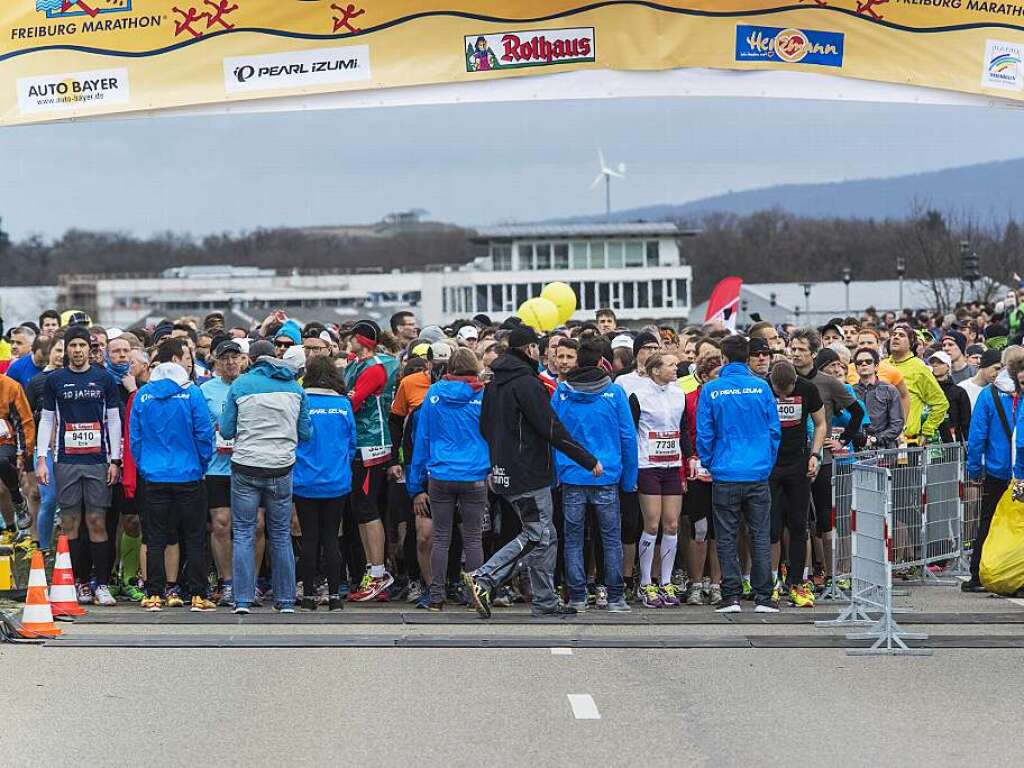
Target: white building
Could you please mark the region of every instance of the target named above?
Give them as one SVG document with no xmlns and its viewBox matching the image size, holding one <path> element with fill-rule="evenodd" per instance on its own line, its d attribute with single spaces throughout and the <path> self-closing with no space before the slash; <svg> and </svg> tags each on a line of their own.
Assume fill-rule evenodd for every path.
<svg viewBox="0 0 1024 768">
<path fill-rule="evenodd" d="M 592 318 L 597 308 L 610 307 L 622 321 L 637 323 L 646 319 L 680 323 L 690 315 L 692 269 L 680 258 L 680 239 L 697 233 L 681 231 L 671 222 L 551 226 L 525 225 L 480 229 L 472 241 L 481 254 L 471 264 L 406 271 L 371 268 L 319 274 L 281 273 L 276 270 L 228 266 L 178 267 L 156 275 L 70 275 L 62 278 L 59 302 L 62 307 L 84 308 L 104 325 L 125 327 L 149 318 L 204 314 L 215 309 L 228 310 L 245 319 L 262 319 L 270 310 L 279 308 L 302 319 L 347 320 L 365 316 L 384 321 L 396 308 L 413 307 L 424 323 L 443 322 L 484 313 L 496 320 L 514 313 L 523 300 L 538 295 L 545 283 L 560 280 L 571 284 L 578 295 L 577 319 Z"/>
</svg>

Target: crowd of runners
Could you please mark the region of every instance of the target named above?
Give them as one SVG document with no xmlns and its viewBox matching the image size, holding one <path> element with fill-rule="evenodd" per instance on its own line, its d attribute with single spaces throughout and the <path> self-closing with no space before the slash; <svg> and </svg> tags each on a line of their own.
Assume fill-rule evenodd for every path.
<svg viewBox="0 0 1024 768">
<path fill-rule="evenodd" d="M 264 603 L 284 612 L 342 608 L 345 602 L 404 601 L 434 612 L 464 604 L 489 617 L 493 608 L 529 603 L 534 616 L 707 605 L 723 612 L 740 611 L 746 599 L 760 612 L 809 607 L 832 580 L 832 465 L 851 451 L 943 442 L 968 443 L 968 472 L 985 496 L 968 591 L 980 591 L 978 560 L 995 504 L 1013 477 L 1024 478 L 1024 452 L 1012 452 L 1024 371 L 1023 315 L 1013 294 L 997 306 L 971 303 L 948 315 L 904 312 L 837 318 L 817 328 L 757 322 L 736 334 L 718 325 L 621 327 L 611 309 L 541 335 L 514 317 L 498 321 L 481 315 L 445 326 L 419 324 L 413 311 L 397 312 L 386 329 L 369 320 L 343 324 L 296 321 L 278 310 L 254 327 L 227 327 L 221 312 L 126 329 L 102 328 L 81 311 L 50 311 L 10 329 L 0 343 L 0 492 L 4 545 L 51 550 L 59 533 L 67 535 L 80 603 L 105 606 L 131 600 L 150 612 L 189 605 L 194 612 L 230 609 L 241 615 Z"/>
</svg>

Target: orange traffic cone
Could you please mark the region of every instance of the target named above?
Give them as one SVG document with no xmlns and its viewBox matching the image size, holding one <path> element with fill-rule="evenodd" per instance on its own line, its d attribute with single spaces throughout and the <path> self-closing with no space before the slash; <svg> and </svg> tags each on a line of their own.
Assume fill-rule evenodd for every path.
<svg viewBox="0 0 1024 768">
<path fill-rule="evenodd" d="M 47 594 L 47 588 L 42 551 L 37 549 L 33 554 L 26 601 L 23 612 L 21 626 L 19 633 L 23 638 L 56 637 L 61 634 L 61 630 L 54 625 L 53 616 Z"/>
<path fill-rule="evenodd" d="M 81 616 L 86 615 L 86 611 L 78 602 L 68 540 L 66 534 L 61 534 L 58 540 L 56 560 L 53 571 L 53 583 L 49 593 L 52 610 L 55 616 Z"/>
</svg>

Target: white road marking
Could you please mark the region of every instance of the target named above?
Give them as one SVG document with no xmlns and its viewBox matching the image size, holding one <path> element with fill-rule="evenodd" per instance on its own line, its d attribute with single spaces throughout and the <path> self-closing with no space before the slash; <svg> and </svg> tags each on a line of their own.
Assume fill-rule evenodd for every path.
<svg viewBox="0 0 1024 768">
<path fill-rule="evenodd" d="M 575 719 L 580 720 L 600 720 L 601 716 L 593 699 L 589 694 L 568 694 L 568 699 L 574 714 Z"/>
<path fill-rule="evenodd" d="M 558 655 L 569 656 L 573 655 L 573 649 L 566 647 L 553 647 L 550 649 L 551 655 Z"/>
<path fill-rule="evenodd" d="M 1012 603 L 1021 607 L 1024 608 L 1024 599 L 1007 598 L 1008 602 Z"/>
</svg>

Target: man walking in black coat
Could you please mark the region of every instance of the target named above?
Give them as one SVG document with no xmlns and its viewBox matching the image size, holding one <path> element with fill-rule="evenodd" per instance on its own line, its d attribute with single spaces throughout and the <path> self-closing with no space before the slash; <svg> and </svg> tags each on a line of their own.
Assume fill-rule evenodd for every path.
<svg viewBox="0 0 1024 768">
<path fill-rule="evenodd" d="M 557 533 L 554 526 L 551 487 L 554 477 L 554 462 L 551 451 L 554 447 L 598 477 L 604 472 L 600 462 L 570 436 L 552 410 L 547 390 L 538 377 L 539 339 L 533 330 L 521 325 L 509 336 L 509 351 L 495 360 L 491 367 L 494 377 L 484 392 L 480 423 L 481 432 L 488 444 L 492 468 L 490 481 L 494 492 L 507 498 L 522 521 L 522 532 L 475 572 L 463 575 L 476 611 L 486 618 L 490 617 L 490 594 L 513 574 L 518 563 L 524 559 L 530 574 L 533 596 L 533 616 L 575 613 L 574 609 L 560 606 L 554 590 L 554 573 L 557 550 Z"/>
</svg>

